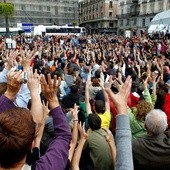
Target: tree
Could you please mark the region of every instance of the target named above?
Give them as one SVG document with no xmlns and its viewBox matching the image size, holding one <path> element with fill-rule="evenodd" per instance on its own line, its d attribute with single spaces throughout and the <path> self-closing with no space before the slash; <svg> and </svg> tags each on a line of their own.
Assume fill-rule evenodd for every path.
<svg viewBox="0 0 170 170">
<path fill-rule="evenodd" d="M 0 5 L 0 15 L 3 15 L 5 17 L 6 29 L 6 34 L 8 38 L 9 30 L 9 25 L 8 18 L 12 16 L 14 13 L 14 5 L 11 3 L 6 3 L 6 0 L 3 1 L 5 2 L 1 2 Z"/>
<path fill-rule="evenodd" d="M 8 3 L 5 2 L 1 3 L 0 4 L 0 15 L 3 15 L 9 17 L 13 15 L 14 13 L 14 5 L 12 3 Z"/>
<path fill-rule="evenodd" d="M 75 20 L 72 24 L 74 27 L 74 34 L 75 32 L 75 26 L 77 26 L 77 22 Z"/>
<path fill-rule="evenodd" d="M 77 26 L 77 22 L 75 20 L 72 24 L 74 27 Z"/>
</svg>

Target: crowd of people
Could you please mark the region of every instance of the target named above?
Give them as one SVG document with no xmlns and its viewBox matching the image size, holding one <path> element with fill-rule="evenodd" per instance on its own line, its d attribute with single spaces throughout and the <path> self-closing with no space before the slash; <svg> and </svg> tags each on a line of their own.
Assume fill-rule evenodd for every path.
<svg viewBox="0 0 170 170">
<path fill-rule="evenodd" d="M 60 36 L 41 36 L 29 37 L 29 42 L 24 35 L 17 35 L 12 37 L 13 41 L 10 47 L 5 43 L 5 37 L 1 37 L 0 44 L 0 148 L 0 170 L 34 170 L 70 170 L 114 170 L 168 170 L 170 167 L 170 96 L 170 42 L 167 37 L 162 36 L 158 38 L 154 38 L 144 34 L 127 38 L 122 36 L 104 35 L 96 34 L 78 37 L 74 35 Z"/>
</svg>

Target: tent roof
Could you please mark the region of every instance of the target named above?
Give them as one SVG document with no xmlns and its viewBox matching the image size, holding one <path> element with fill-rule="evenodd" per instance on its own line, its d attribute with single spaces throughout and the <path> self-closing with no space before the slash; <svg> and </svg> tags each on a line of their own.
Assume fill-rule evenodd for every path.
<svg viewBox="0 0 170 170">
<path fill-rule="evenodd" d="M 169 25 L 170 23 L 170 10 L 166 10 L 166 11 L 161 12 L 155 15 L 156 16 L 152 19 L 151 24 L 151 25 L 154 24 L 160 24 Z"/>
</svg>

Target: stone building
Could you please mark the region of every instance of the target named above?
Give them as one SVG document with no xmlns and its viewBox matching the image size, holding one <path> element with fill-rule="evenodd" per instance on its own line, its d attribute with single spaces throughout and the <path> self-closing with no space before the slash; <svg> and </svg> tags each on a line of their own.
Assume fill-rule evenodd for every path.
<svg viewBox="0 0 170 170">
<path fill-rule="evenodd" d="M 118 34 L 125 34 L 123 33 L 127 30 L 131 30 L 132 32 L 133 33 L 140 34 L 140 32 L 148 29 L 150 22 L 156 14 L 165 10 L 169 9 L 169 1 L 167 0 L 119 0 L 118 5 L 118 12 L 117 16 L 118 20 Z"/>
<path fill-rule="evenodd" d="M 117 16 L 116 18 L 117 12 L 117 5 L 118 1 L 116 0 L 81 0 L 83 1 L 79 2 L 79 17 L 80 25 L 86 27 L 88 32 L 88 33 L 92 34 L 93 33 L 116 33 L 117 31 Z"/>
<path fill-rule="evenodd" d="M 61 25 L 66 24 L 74 22 L 78 22 L 78 0 L 6 0 L 6 2 L 10 2 L 14 4 L 15 9 L 15 13 L 13 17 L 9 19 L 9 25 L 15 27 L 16 27 L 17 23 L 31 23 L 34 25 L 54 25 L 52 24 Z M 1 20 L 0 25 L 2 27 L 4 27 L 5 23 L 4 17 L 1 16 L 0 19 Z M 4 2 L 4 0 L 0 0 L 0 2 Z"/>
</svg>

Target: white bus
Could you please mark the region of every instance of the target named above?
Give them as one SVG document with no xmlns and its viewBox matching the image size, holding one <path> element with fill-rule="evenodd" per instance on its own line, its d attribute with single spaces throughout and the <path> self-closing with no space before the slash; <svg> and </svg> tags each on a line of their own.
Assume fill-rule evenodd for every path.
<svg viewBox="0 0 170 170">
<path fill-rule="evenodd" d="M 13 36 L 16 35 L 24 33 L 24 31 L 20 28 L 14 27 L 10 27 L 9 30 L 9 35 Z M 6 35 L 6 28 L 0 28 L 0 35 Z"/>
<path fill-rule="evenodd" d="M 69 35 L 73 34 L 78 36 L 82 36 L 86 35 L 86 29 L 84 27 L 74 26 L 76 27 L 72 26 L 55 26 L 57 25 L 51 26 L 46 26 L 41 25 L 37 26 L 34 26 L 32 31 L 32 35 L 42 35 L 40 36 L 45 35 L 50 35 L 48 36 L 56 35 Z"/>
</svg>

